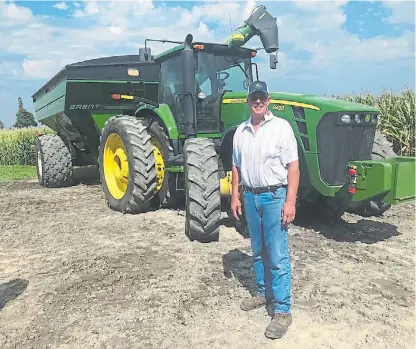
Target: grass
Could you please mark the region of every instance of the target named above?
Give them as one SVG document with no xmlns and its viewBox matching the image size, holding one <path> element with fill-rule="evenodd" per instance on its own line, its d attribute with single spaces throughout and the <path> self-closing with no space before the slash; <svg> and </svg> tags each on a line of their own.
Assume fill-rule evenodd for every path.
<svg viewBox="0 0 416 349">
<path fill-rule="evenodd" d="M 36 171 L 36 167 L 34 166 L 17 165 L 15 166 L 0 166 L 0 184 L 9 183 L 15 180 L 23 180 L 27 179 L 36 178 L 37 176 Z"/>
</svg>

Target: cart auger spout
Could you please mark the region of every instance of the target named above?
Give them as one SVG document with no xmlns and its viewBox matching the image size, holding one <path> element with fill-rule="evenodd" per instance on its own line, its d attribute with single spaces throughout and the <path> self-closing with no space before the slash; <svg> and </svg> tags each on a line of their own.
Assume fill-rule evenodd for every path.
<svg viewBox="0 0 416 349">
<path fill-rule="evenodd" d="M 229 48 L 238 46 L 242 46 L 250 40 L 255 35 L 259 36 L 263 46 L 266 52 L 269 53 L 277 52 L 279 47 L 278 40 L 278 29 L 276 19 L 265 9 L 267 8 L 263 5 L 255 7 L 247 20 L 245 20 L 243 25 L 234 30 L 230 38 L 225 41 Z M 277 55 L 271 55 L 271 62 L 277 62 Z M 274 64 L 273 68 L 275 68 Z"/>
</svg>

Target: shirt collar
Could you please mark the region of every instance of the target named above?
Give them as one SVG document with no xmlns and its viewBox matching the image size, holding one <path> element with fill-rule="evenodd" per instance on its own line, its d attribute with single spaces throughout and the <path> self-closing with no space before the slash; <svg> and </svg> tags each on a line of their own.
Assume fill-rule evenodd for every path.
<svg viewBox="0 0 416 349">
<path fill-rule="evenodd" d="M 263 125 L 274 118 L 274 114 L 269 110 L 268 109 L 264 117 L 264 121 L 262 125 Z M 247 128 L 247 127 L 251 129 L 254 126 L 251 123 L 251 114 L 250 116 L 245 122 L 245 128 Z"/>
</svg>

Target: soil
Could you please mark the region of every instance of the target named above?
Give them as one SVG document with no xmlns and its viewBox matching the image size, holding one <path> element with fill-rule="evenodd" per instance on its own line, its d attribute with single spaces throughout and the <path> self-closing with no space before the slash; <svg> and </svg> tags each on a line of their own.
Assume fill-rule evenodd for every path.
<svg viewBox="0 0 416 349">
<path fill-rule="evenodd" d="M 272 341 L 263 336 L 270 317 L 265 307 L 244 313 L 239 307 L 240 301 L 254 291 L 254 274 L 251 262 L 250 239 L 236 232 L 225 215 L 218 243 L 203 244 L 189 241 L 184 235 L 184 212 L 165 209 L 138 215 L 125 215 L 110 210 L 106 205 L 100 185 L 96 183 L 80 184 L 68 188 L 54 189 L 41 188 L 35 180 L 0 185 L 0 348 L 60 348 L 170 348 L 245 348 L 337 348 L 389 348 L 402 349 L 415 347 L 415 258 L 414 203 L 394 207 L 379 218 L 367 218 L 346 214 L 338 222 L 297 222 L 290 226 L 290 245 L 292 266 L 293 324 L 282 339 Z"/>
</svg>

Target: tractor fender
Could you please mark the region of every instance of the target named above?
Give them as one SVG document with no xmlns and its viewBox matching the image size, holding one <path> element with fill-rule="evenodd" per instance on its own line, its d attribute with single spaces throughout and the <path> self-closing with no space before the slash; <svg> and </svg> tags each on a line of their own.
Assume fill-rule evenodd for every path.
<svg viewBox="0 0 416 349">
<path fill-rule="evenodd" d="M 156 118 L 161 126 L 163 127 L 170 140 L 179 139 L 179 135 L 177 125 L 168 105 L 164 104 L 160 104 L 158 108 L 150 105 L 145 105 L 138 108 L 135 112 L 135 116 L 139 118 L 150 118 L 148 117 Z"/>
<path fill-rule="evenodd" d="M 223 164 L 224 170 L 225 171 L 231 171 L 232 167 L 232 162 L 233 144 L 233 140 L 235 132 L 238 126 L 235 126 L 227 131 L 223 136 L 221 139 L 220 144 L 219 156 Z"/>
</svg>

